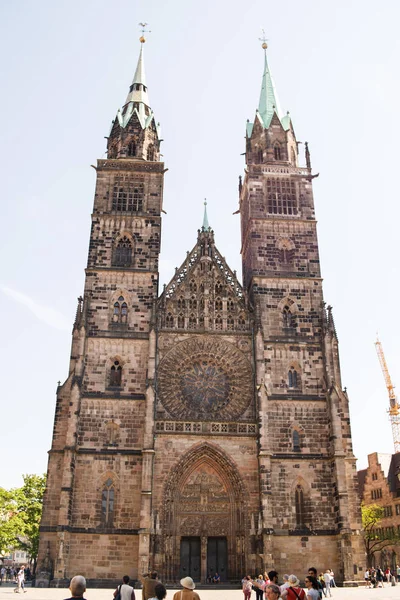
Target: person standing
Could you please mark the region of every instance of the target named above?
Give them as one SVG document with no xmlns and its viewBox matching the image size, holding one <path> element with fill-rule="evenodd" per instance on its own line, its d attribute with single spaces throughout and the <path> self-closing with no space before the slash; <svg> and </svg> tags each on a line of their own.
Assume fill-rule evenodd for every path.
<svg viewBox="0 0 400 600">
<path fill-rule="evenodd" d="M 155 596 L 149 600 L 164 600 L 166 596 L 167 592 L 166 588 L 165 587 L 162 583 L 158 583 L 155 587 Z"/>
<path fill-rule="evenodd" d="M 124 575 L 126 576 L 123 576 L 123 583 L 117 587 L 113 595 L 115 599 L 116 595 L 117 597 L 118 592 L 120 592 L 121 600 L 135 600 L 135 596 L 134 589 L 131 585 L 130 587 L 129 583 L 130 579 L 128 575 Z"/>
<path fill-rule="evenodd" d="M 265 594 L 266 600 L 277 600 L 279 599 L 281 595 L 279 586 L 273 583 L 271 583 L 266 586 L 265 590 Z"/>
<path fill-rule="evenodd" d="M 260 574 L 253 584 L 255 588 L 256 594 L 256 600 L 262 600 L 264 596 L 264 592 L 265 590 L 266 584 L 262 575 L 263 574 Z"/>
<path fill-rule="evenodd" d="M 72 578 L 70 584 L 69 589 L 71 593 L 71 597 L 65 600 L 85 600 L 83 595 L 86 590 L 86 579 L 82 576 L 79 575 Z"/>
<path fill-rule="evenodd" d="M 173 600 L 200 600 L 199 595 L 193 591 L 195 588 L 195 583 L 191 577 L 186 577 L 180 580 L 183 590 L 176 592 L 173 597 Z"/>
<path fill-rule="evenodd" d="M 324 593 L 326 595 L 323 587 L 321 582 L 317 579 L 317 571 L 315 567 L 310 567 L 308 570 L 308 576 L 312 577 L 316 580 L 317 584 L 317 589 L 319 594 L 319 598 L 323 598 L 322 597 Z"/>
<path fill-rule="evenodd" d="M 292 574 L 288 576 L 288 582 L 289 586 L 281 592 L 282 600 L 305 600 L 306 596 L 304 591 L 299 585 L 299 580 L 296 575 Z"/>
<path fill-rule="evenodd" d="M 400 565 L 397 565 L 396 568 L 397 577 L 397 581 L 400 582 Z"/>
<path fill-rule="evenodd" d="M 148 600 L 155 596 L 155 587 L 159 582 L 157 578 L 158 574 L 155 570 L 147 574 L 143 581 L 142 596 L 142 600 Z"/>
<path fill-rule="evenodd" d="M 309 600 L 319 600 L 320 597 L 319 590 L 318 582 L 316 577 L 311 575 L 308 575 L 305 579 L 305 585 L 307 589 L 306 594 L 306 599 Z"/>
<path fill-rule="evenodd" d="M 328 568 L 326 570 L 323 576 L 325 585 L 325 594 L 327 597 L 329 593 L 330 598 L 332 596 L 331 591 L 331 576 Z"/>
</svg>

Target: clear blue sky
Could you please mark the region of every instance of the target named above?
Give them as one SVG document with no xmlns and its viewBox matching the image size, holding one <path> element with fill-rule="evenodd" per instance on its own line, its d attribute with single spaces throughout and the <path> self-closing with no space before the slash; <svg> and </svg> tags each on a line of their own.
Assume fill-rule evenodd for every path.
<svg viewBox="0 0 400 600">
<path fill-rule="evenodd" d="M 89 166 L 103 156 L 111 120 L 125 99 L 139 53 L 138 21 L 149 21 L 151 32 L 144 50 L 151 104 L 162 127 L 164 161 L 169 169 L 165 182 L 161 283 L 168 280 L 194 244 L 202 218 L 203 199 L 207 196 L 210 222 L 215 231 L 217 245 L 231 267 L 241 271 L 239 217 L 231 215 L 237 208 L 237 180 L 243 169 L 245 122 L 253 119 L 261 83 L 263 56 L 258 39 L 264 27 L 269 41 L 269 58 L 283 110 L 290 110 L 298 140 L 309 141 L 314 171 L 321 173 L 314 186 L 325 299 L 333 307 L 340 343 L 343 383 L 350 395 L 354 448 L 361 469 L 372 451 L 392 452 L 391 432 L 387 414 L 388 398 L 373 343 L 379 330 L 393 380 L 400 385 L 399 321 L 396 316 L 399 293 L 399 191 L 397 187 L 400 90 L 398 73 L 400 2 L 288 0 L 283 4 L 264 0 L 232 1 L 87 0 L 14 0 L 0 5 L 1 119 L 1 257 L 0 292 L 2 389 L 0 486 L 20 485 L 22 472 L 45 472 L 51 440 L 57 381 L 67 377 L 72 325 L 78 295 L 82 294 L 96 172 Z"/>
</svg>

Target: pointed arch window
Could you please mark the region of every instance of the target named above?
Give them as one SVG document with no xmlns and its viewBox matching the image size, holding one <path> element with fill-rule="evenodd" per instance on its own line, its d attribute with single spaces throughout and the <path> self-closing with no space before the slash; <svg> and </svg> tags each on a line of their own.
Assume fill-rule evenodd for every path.
<svg viewBox="0 0 400 600">
<path fill-rule="evenodd" d="M 151 144 L 148 146 L 147 153 L 147 160 L 150 161 L 154 161 L 154 157 L 155 153 L 154 146 L 155 145 Z"/>
<path fill-rule="evenodd" d="M 241 315 L 238 320 L 238 329 L 243 330 L 247 329 L 246 328 L 246 321 L 244 316 L 242 315 Z"/>
<path fill-rule="evenodd" d="M 127 323 L 128 310 L 128 306 L 123 296 L 119 296 L 118 300 L 114 303 L 113 314 L 113 323 Z"/>
<path fill-rule="evenodd" d="M 296 524 L 296 528 L 305 528 L 305 507 L 304 492 L 302 486 L 298 485 L 295 490 L 295 502 Z"/>
<path fill-rule="evenodd" d="M 229 312 L 233 312 L 235 308 L 235 305 L 233 300 L 228 300 L 227 305 L 227 309 Z"/>
<path fill-rule="evenodd" d="M 128 156 L 133 157 L 137 156 L 136 155 L 136 144 L 134 140 L 132 140 L 128 145 Z"/>
<path fill-rule="evenodd" d="M 188 322 L 189 329 L 196 329 L 197 325 L 197 320 L 195 315 L 193 314 L 192 313 L 189 317 L 189 324 Z"/>
<path fill-rule="evenodd" d="M 174 326 L 174 319 L 172 314 L 170 313 L 169 312 L 166 316 L 166 328 L 173 328 Z"/>
<path fill-rule="evenodd" d="M 110 477 L 105 483 L 103 487 L 102 493 L 101 512 L 101 518 L 102 524 L 108 526 L 112 526 L 113 522 L 114 514 L 114 507 L 115 497 L 114 486 L 113 482 Z"/>
<path fill-rule="evenodd" d="M 178 309 L 185 309 L 186 303 L 185 304 L 185 299 L 182 297 L 180 297 L 177 303 Z"/>
<path fill-rule="evenodd" d="M 259 149 L 257 153 L 257 161 L 259 164 L 263 163 L 263 150 L 261 149 Z"/>
<path fill-rule="evenodd" d="M 298 374 L 295 368 L 291 367 L 289 370 L 288 375 L 288 387 L 291 388 L 297 388 L 298 386 Z"/>
<path fill-rule="evenodd" d="M 132 263 L 132 242 L 127 236 L 123 236 L 117 243 L 114 249 L 112 261 L 112 266 L 125 267 L 130 267 Z"/>
<path fill-rule="evenodd" d="M 218 330 L 222 330 L 223 328 L 223 321 L 221 316 L 217 316 L 215 320 L 215 329 Z"/>
<path fill-rule="evenodd" d="M 289 329 L 295 328 L 296 325 L 294 316 L 291 311 L 289 306 L 287 305 L 286 304 L 282 311 L 283 323 L 284 328 L 291 328 Z"/>
<path fill-rule="evenodd" d="M 274 156 L 275 160 L 281 160 L 281 148 L 279 144 L 275 144 L 274 149 Z"/>
<path fill-rule="evenodd" d="M 235 326 L 235 322 L 233 318 L 232 317 L 228 317 L 227 320 L 227 330 L 234 330 Z"/>
<path fill-rule="evenodd" d="M 185 325 L 184 315 L 179 313 L 177 321 L 178 328 L 183 329 Z"/>
<path fill-rule="evenodd" d="M 222 288 L 223 290 L 221 282 L 217 282 L 215 286 L 215 293 L 217 294 L 221 294 L 222 292 Z"/>
<path fill-rule="evenodd" d="M 117 360 L 116 359 L 111 367 L 110 374 L 110 379 L 109 383 L 110 387 L 121 387 L 122 377 L 122 367 L 119 361 Z"/>
<path fill-rule="evenodd" d="M 295 452 L 299 452 L 301 451 L 300 442 L 300 435 L 298 431 L 297 430 L 293 430 L 292 437 L 293 451 Z"/>
<path fill-rule="evenodd" d="M 217 298 L 215 302 L 215 310 L 222 310 L 223 306 L 222 300 L 221 298 Z"/>
<path fill-rule="evenodd" d="M 197 308 L 197 301 L 195 297 L 192 297 L 189 301 L 189 308 L 193 310 Z"/>
<path fill-rule="evenodd" d="M 205 323 L 204 316 L 205 315 L 200 315 L 199 320 L 199 326 L 200 328 L 204 328 Z"/>
<path fill-rule="evenodd" d="M 190 286 L 189 284 L 190 292 L 192 293 L 196 293 L 197 291 L 197 286 L 196 282 L 192 280 L 191 282 L 190 280 Z"/>
<path fill-rule="evenodd" d="M 119 434 L 119 427 L 116 423 L 112 422 L 108 422 L 106 425 L 106 444 L 109 445 L 117 445 Z"/>
</svg>

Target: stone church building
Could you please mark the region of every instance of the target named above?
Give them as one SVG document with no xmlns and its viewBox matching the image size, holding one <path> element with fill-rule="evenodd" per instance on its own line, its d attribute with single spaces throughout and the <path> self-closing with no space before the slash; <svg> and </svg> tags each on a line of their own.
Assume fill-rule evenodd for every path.
<svg viewBox="0 0 400 600">
<path fill-rule="evenodd" d="M 160 131 L 149 101 L 141 43 L 140 57 L 126 101 L 117 113 L 108 138 L 108 158 L 97 161 L 97 175 L 84 294 L 79 300 L 74 326 L 68 379 L 58 387 L 54 428 L 41 530 L 38 577 L 57 585 L 80 572 L 94 585 L 109 583 L 128 573 L 134 580 L 150 568 L 158 570 L 163 581 L 175 582 L 187 574 L 200 583 L 216 572 L 227 582 L 270 569 L 303 575 L 309 566 L 334 569 L 337 581 L 351 582 L 361 577 L 365 559 L 361 549 L 356 463 L 352 450 L 348 395 L 342 390 L 337 338 L 331 309 L 323 300 L 309 150 L 305 145 L 306 166 L 300 166 L 298 145 L 290 116 L 281 111 L 267 60 L 266 45 L 259 107 L 252 123 L 246 122 L 245 175 L 239 184 L 239 203 L 243 276 L 242 283 L 223 258 L 205 212 L 203 225 L 193 237 L 193 247 L 164 289 L 159 291 L 159 262 L 165 165 L 160 158 Z"/>
</svg>

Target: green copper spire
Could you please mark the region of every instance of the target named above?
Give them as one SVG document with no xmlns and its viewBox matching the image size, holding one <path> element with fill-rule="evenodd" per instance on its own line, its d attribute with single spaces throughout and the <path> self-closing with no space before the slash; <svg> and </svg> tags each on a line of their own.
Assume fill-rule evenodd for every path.
<svg viewBox="0 0 400 600">
<path fill-rule="evenodd" d="M 279 102 L 273 79 L 268 65 L 266 48 L 264 48 L 264 67 L 260 97 L 258 109 L 260 115 L 266 128 L 268 127 L 275 111 L 280 119 L 283 117 Z"/>
<path fill-rule="evenodd" d="M 202 231 L 208 231 L 211 229 L 209 225 L 207 211 L 207 202 L 205 199 L 204 204 L 204 215 L 203 220 Z"/>
<path fill-rule="evenodd" d="M 278 96 L 268 63 L 267 56 L 267 46 L 265 36 L 260 40 L 263 41 L 262 47 L 264 51 L 264 65 L 259 103 L 256 118 L 258 118 L 264 128 L 268 129 L 274 114 L 276 113 L 283 127 L 286 132 L 290 127 L 290 117 L 288 113 L 284 115 L 281 109 Z M 250 137 L 252 133 L 254 123 L 248 121 L 246 127 L 248 137 Z"/>
</svg>

